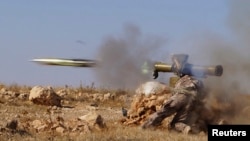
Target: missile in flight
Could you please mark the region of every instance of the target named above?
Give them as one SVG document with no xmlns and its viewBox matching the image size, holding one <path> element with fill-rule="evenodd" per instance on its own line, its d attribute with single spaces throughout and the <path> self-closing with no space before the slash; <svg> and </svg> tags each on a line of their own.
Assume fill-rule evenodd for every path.
<svg viewBox="0 0 250 141">
<path fill-rule="evenodd" d="M 84 59 L 74 59 L 58 58 L 36 58 L 38 59 L 34 59 L 30 60 L 30 61 L 38 63 L 38 64 L 47 65 L 64 66 L 81 67 L 95 67 L 97 66 L 97 62 L 96 60 Z"/>
</svg>

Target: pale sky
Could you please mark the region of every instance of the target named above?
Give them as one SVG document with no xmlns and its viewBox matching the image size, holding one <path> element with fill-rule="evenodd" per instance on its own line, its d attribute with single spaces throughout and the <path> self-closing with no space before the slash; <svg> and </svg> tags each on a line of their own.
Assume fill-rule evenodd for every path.
<svg viewBox="0 0 250 141">
<path fill-rule="evenodd" d="M 66 67 L 42 66 L 28 61 L 32 59 L 42 57 L 77 58 L 95 59 L 97 51 L 104 39 L 108 36 L 120 36 L 123 31 L 124 25 L 128 23 L 136 25 L 140 29 L 142 33 L 159 36 L 169 41 L 165 44 L 167 53 L 161 52 L 161 59 L 170 52 L 179 51 L 179 48 L 170 48 L 179 43 L 187 39 L 191 36 L 204 32 L 209 32 L 214 33 L 226 38 L 229 37 L 231 32 L 228 27 L 227 23 L 229 4 L 229 0 L 160 0 L 156 1 L 144 0 L 126 0 L 122 1 L 114 0 L 44 0 L 37 1 L 33 0 L 4 0 L 0 2 L 0 62 L 1 66 L 0 73 L 0 82 L 10 84 L 15 83 L 23 85 L 64 85 L 79 86 L 81 82 L 85 85 L 89 85 L 93 82 L 98 83 L 97 80 L 92 72 L 91 68 L 78 68 Z"/>
</svg>

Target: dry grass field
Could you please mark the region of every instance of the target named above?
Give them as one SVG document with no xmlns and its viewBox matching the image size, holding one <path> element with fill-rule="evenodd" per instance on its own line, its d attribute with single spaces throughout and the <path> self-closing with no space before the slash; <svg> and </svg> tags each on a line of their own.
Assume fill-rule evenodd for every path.
<svg viewBox="0 0 250 141">
<path fill-rule="evenodd" d="M 29 86 L 23 86 L 15 84 L 11 85 L 0 84 L 0 89 L 0 141 L 11 140 L 16 141 L 20 140 L 25 141 L 101 141 L 184 141 L 203 141 L 207 140 L 207 135 L 203 133 L 195 135 L 186 135 L 167 130 L 167 129 L 144 130 L 137 126 L 128 126 L 122 125 L 120 121 L 123 117 L 121 107 L 129 108 L 134 92 L 122 90 L 110 90 L 102 88 L 88 87 L 78 87 L 74 88 L 68 87 L 67 88 L 63 87 L 54 88 L 55 91 L 65 90 L 65 95 L 64 93 L 61 107 L 37 105 L 28 100 L 29 91 L 33 88 Z M 103 128 L 85 129 L 85 127 L 78 118 L 89 113 L 89 112 L 93 111 L 101 116 L 105 126 Z M 241 109 L 246 114 L 232 117 L 231 120 L 235 123 L 246 124 L 250 122 L 249 118 L 250 116 L 250 108 L 245 108 L 250 102 L 250 96 L 241 96 L 243 98 L 235 99 L 245 106 Z M 105 100 L 101 100 L 93 96 L 97 94 L 106 94 L 111 93 L 111 97 Z M 17 121 L 17 127 L 13 129 L 6 126 L 13 121 Z M 57 128 L 58 123 L 62 128 Z M 41 122 L 47 124 L 39 124 Z M 38 125 L 34 122 L 39 122 Z M 40 126 L 35 128 L 34 126 Z"/>
</svg>

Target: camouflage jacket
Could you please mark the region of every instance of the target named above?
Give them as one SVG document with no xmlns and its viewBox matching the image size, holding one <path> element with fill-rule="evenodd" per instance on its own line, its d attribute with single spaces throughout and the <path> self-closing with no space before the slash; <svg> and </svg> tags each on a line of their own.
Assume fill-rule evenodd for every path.
<svg viewBox="0 0 250 141">
<path fill-rule="evenodd" d="M 196 99 L 197 95 L 199 97 L 204 97 L 205 93 L 204 94 L 204 89 L 203 82 L 200 80 L 188 75 L 186 75 L 182 77 L 177 81 L 173 90 L 173 95 L 177 94 L 177 93 L 181 94 L 185 94 L 189 95 L 189 94 L 195 97 Z"/>
</svg>

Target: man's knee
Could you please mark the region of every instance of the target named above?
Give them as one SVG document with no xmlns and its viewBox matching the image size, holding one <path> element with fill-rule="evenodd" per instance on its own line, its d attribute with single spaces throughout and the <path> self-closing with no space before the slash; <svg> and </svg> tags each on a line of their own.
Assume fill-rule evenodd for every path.
<svg viewBox="0 0 250 141">
<path fill-rule="evenodd" d="M 173 126 L 173 127 L 176 131 L 181 132 L 185 134 L 187 134 L 191 133 L 191 126 L 188 125 L 184 123 L 178 122 L 179 123 L 175 123 Z"/>
</svg>

